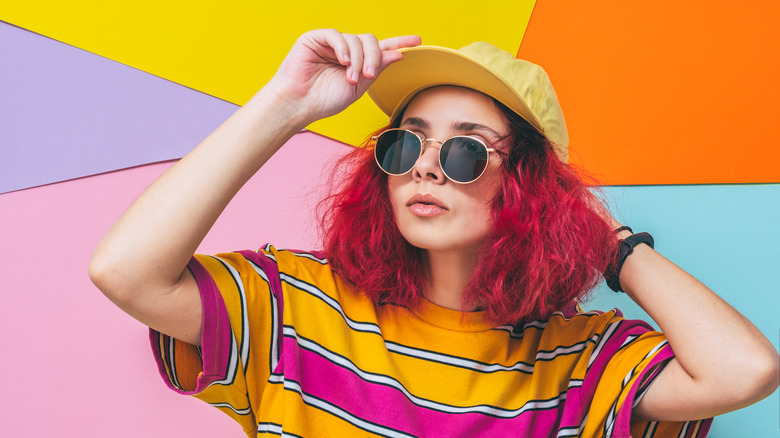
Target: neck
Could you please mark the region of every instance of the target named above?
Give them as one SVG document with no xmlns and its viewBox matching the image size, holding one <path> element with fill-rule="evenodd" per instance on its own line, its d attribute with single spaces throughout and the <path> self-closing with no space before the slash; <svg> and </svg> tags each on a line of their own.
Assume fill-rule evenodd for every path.
<svg viewBox="0 0 780 438">
<path fill-rule="evenodd" d="M 426 257 L 428 272 L 428 283 L 424 294 L 426 299 L 439 306 L 450 309 L 468 312 L 476 310 L 477 305 L 464 306 L 463 297 L 465 288 L 471 279 L 476 266 L 476 249 L 465 251 L 426 251 Z"/>
</svg>

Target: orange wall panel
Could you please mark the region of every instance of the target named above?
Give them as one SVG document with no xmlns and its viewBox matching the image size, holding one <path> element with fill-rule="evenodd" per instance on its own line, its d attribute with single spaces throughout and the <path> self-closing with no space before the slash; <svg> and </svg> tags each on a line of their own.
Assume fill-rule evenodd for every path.
<svg viewBox="0 0 780 438">
<path fill-rule="evenodd" d="M 780 2 L 768 0 L 749 3 L 655 1 L 651 3 L 614 1 L 592 2 L 560 2 L 542 0 L 537 2 L 517 56 L 538 63 L 547 70 L 555 86 L 566 116 L 571 140 L 571 162 L 583 166 L 602 183 L 612 185 L 736 183 L 780 183 L 780 143 L 774 131 L 780 126 L 780 13 Z"/>
</svg>

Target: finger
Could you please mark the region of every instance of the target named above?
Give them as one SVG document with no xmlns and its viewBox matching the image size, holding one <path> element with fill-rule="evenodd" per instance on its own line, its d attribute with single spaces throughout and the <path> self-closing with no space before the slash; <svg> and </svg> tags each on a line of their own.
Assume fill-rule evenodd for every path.
<svg viewBox="0 0 780 438">
<path fill-rule="evenodd" d="M 352 34 L 342 34 L 342 37 L 348 46 L 350 63 L 347 67 L 347 71 L 346 72 L 348 81 L 355 84 L 359 81 L 361 72 L 363 68 L 363 48 L 362 43 L 356 35 Z"/>
<path fill-rule="evenodd" d="M 401 36 L 389 38 L 379 41 L 379 46 L 381 51 L 392 50 L 396 50 L 402 48 L 409 47 L 413 47 L 421 44 L 421 37 L 416 35 L 408 35 L 404 36 Z"/>
<path fill-rule="evenodd" d="M 334 29 L 321 29 L 310 33 L 312 40 L 317 44 L 321 46 L 328 47 L 333 51 L 339 64 L 346 66 L 350 63 L 349 47 L 347 42 L 344 38 L 341 33 Z"/>
<path fill-rule="evenodd" d="M 377 38 L 372 34 L 362 34 L 358 36 L 362 44 L 363 50 L 363 67 L 362 72 L 365 77 L 371 79 L 375 78 L 380 66 L 381 58 L 381 54 Z"/>
<path fill-rule="evenodd" d="M 397 49 L 418 46 L 421 42 L 421 37 L 412 35 L 384 39 L 378 43 L 381 51 L 381 57 L 379 69 L 377 74 L 389 65 L 400 60 L 404 57 Z"/>
</svg>

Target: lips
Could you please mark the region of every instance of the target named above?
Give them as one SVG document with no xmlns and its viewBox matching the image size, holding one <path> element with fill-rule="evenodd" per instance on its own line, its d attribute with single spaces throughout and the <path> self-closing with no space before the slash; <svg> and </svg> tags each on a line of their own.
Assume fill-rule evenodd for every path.
<svg viewBox="0 0 780 438">
<path fill-rule="evenodd" d="M 416 194 L 406 203 L 407 207 L 412 214 L 422 217 L 431 217 L 440 215 L 445 213 L 449 210 L 442 202 L 435 197 L 429 194 Z"/>
<path fill-rule="evenodd" d="M 410 198 L 406 205 L 409 207 L 415 204 L 429 205 L 438 207 L 447 211 L 447 207 L 437 198 L 432 195 L 428 194 L 416 194 L 411 198 Z"/>
</svg>

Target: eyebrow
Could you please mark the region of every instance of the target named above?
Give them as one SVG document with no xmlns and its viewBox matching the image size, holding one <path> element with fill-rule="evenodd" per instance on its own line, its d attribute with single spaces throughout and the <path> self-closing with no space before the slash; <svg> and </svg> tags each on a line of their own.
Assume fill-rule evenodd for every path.
<svg viewBox="0 0 780 438">
<path fill-rule="evenodd" d="M 451 129 L 458 131 L 473 131 L 477 130 L 486 131 L 490 133 L 497 138 L 504 138 L 501 134 L 489 127 L 480 123 L 463 121 L 456 121 L 451 124 Z M 408 125 L 424 129 L 430 128 L 430 123 L 425 119 L 417 117 L 410 117 L 402 122 L 400 126 Z"/>
</svg>

